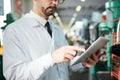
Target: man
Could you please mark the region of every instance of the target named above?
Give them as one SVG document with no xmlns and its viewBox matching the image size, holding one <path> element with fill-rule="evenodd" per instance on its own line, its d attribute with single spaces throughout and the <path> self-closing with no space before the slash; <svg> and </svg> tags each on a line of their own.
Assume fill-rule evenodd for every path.
<svg viewBox="0 0 120 80">
<path fill-rule="evenodd" d="M 34 5 L 33 8 L 30 13 L 27 14 L 23 17 L 15 22 L 11 24 L 5 29 L 4 34 L 3 47 L 3 69 L 6 80 L 69 80 L 68 69 L 69 63 L 76 55 L 78 51 L 85 51 L 83 50 L 85 49 L 74 46 L 68 46 L 68 44 L 61 29 L 56 25 L 49 19 L 48 19 L 50 15 L 52 15 L 55 11 L 56 8 L 61 0 L 33 0 Z M 97 55 L 94 54 L 84 62 L 81 65 L 80 63 L 80 68 L 83 66 L 89 67 L 96 64 L 98 61 Z M 52 35 L 49 35 L 49 34 L 46 29 L 45 25 L 48 21 L 49 22 L 51 30 L 52 30 Z"/>
</svg>

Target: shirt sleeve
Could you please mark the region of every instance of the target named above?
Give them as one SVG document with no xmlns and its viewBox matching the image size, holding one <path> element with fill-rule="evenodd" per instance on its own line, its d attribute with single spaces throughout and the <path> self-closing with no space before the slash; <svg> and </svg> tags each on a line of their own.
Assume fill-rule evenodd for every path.
<svg viewBox="0 0 120 80">
<path fill-rule="evenodd" d="M 54 65 L 51 55 L 51 53 L 47 53 L 47 54 L 39 58 L 32 61 L 25 56 L 27 55 L 24 55 L 23 51 L 22 51 L 20 43 L 18 39 L 14 30 L 12 29 L 8 29 L 10 30 L 6 30 L 4 33 L 3 42 L 3 72 L 6 79 L 7 80 L 35 80 L 39 79 L 41 80 L 44 76 L 46 72 L 50 67 Z"/>
<path fill-rule="evenodd" d="M 73 65 L 69 65 L 70 70 L 74 72 L 78 72 L 76 71 L 81 72 L 85 70 L 85 67 L 80 63 Z"/>
</svg>

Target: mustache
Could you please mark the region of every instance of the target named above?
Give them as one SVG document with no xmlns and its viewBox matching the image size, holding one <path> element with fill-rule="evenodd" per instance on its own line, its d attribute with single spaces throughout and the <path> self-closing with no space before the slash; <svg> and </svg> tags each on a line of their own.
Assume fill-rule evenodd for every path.
<svg viewBox="0 0 120 80">
<path fill-rule="evenodd" d="M 52 8 L 56 10 L 58 8 L 54 6 L 50 6 L 46 9 Z"/>
</svg>

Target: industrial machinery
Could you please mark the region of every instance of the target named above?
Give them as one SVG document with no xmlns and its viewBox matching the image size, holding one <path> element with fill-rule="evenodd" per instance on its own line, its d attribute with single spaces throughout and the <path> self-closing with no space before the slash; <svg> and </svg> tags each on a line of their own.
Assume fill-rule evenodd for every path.
<svg viewBox="0 0 120 80">
<path fill-rule="evenodd" d="M 116 40 L 115 41 L 117 42 L 113 43 L 113 45 L 111 46 L 111 50 L 110 48 L 112 55 L 112 65 L 111 74 L 112 80 L 120 80 L 120 20 L 119 23 L 117 27 Z"/>
<path fill-rule="evenodd" d="M 6 25 L 0 28 L 4 30 L 7 26 L 8 25 L 13 22 L 15 21 L 11 13 L 8 13 L 6 16 L 6 20 L 3 22 L 7 24 Z"/>
<path fill-rule="evenodd" d="M 120 71 L 119 73 L 120 69 L 120 58 L 119 56 L 114 54 L 115 53 L 112 53 L 114 48 L 115 51 L 116 47 L 116 44 L 115 46 L 116 40 L 117 34 L 116 36 L 118 25 L 117 27 L 120 16 L 120 1 L 118 0 L 110 0 L 105 4 L 106 10 L 106 14 L 105 16 L 106 20 L 101 22 L 99 25 L 99 36 L 103 36 L 109 38 L 111 40 L 107 45 L 105 51 L 106 57 L 104 62 L 104 60 L 97 64 L 91 68 L 90 69 L 90 80 L 112 80 L 110 79 L 115 80 L 120 80 Z M 112 51 L 112 52 L 110 51 L 111 49 Z M 117 52 L 119 51 L 117 50 L 116 50 Z M 112 45 L 112 50 L 111 48 Z M 117 46 L 118 48 L 118 45 Z"/>
<path fill-rule="evenodd" d="M 110 29 L 112 29 L 111 34 L 112 38 L 112 42 L 110 43 L 112 43 L 111 48 L 112 51 L 111 52 L 112 56 L 111 54 L 111 64 L 112 62 L 111 67 L 111 76 L 112 80 L 120 80 L 120 61 L 119 63 L 120 59 L 120 55 L 115 54 L 118 53 L 120 54 L 119 52 L 120 52 L 118 48 L 120 48 L 119 44 L 120 45 L 119 43 L 120 41 L 119 42 L 120 37 L 118 36 L 120 31 L 119 29 L 120 25 L 119 26 L 120 23 L 118 24 L 120 17 L 120 1 L 118 0 L 111 0 L 113 1 L 110 0 L 108 4 L 106 4 L 106 7 L 108 11 L 109 9 L 108 13 L 110 10 L 113 14 L 112 18 L 113 16 L 113 22 L 112 20 L 113 24 L 113 27 Z M 112 22 L 109 20 L 109 16 L 107 17 L 108 19 L 108 23 Z"/>
<path fill-rule="evenodd" d="M 100 58 L 99 62 L 94 66 L 91 68 L 90 69 L 90 75 L 89 73 L 90 77 L 90 80 L 110 80 L 110 55 L 109 48 L 111 40 L 108 44 L 107 42 L 107 45 L 103 48 L 100 50 L 100 54 L 102 55 Z M 95 40 L 100 36 L 101 36 L 105 37 L 110 38 L 109 36 L 110 32 L 108 27 L 107 26 L 106 22 L 99 22 L 101 23 L 97 23 L 96 28 L 92 28 L 97 30 L 94 30 L 94 35 L 93 33 L 94 38 L 94 40 L 93 41 L 93 38 L 91 38 L 92 40 L 92 42 Z M 91 28 L 90 31 L 91 33 Z M 98 33 L 95 33 L 96 32 Z"/>
</svg>

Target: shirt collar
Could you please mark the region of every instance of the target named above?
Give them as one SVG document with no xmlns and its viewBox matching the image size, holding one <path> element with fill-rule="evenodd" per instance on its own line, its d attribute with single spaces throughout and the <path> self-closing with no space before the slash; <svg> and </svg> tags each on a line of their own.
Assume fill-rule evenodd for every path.
<svg viewBox="0 0 120 80">
<path fill-rule="evenodd" d="M 32 14 L 34 18 L 35 16 L 35 18 L 38 22 L 39 23 L 43 26 L 45 26 L 45 25 L 47 21 L 47 20 L 38 15 L 31 10 L 30 12 L 31 16 Z"/>
</svg>

